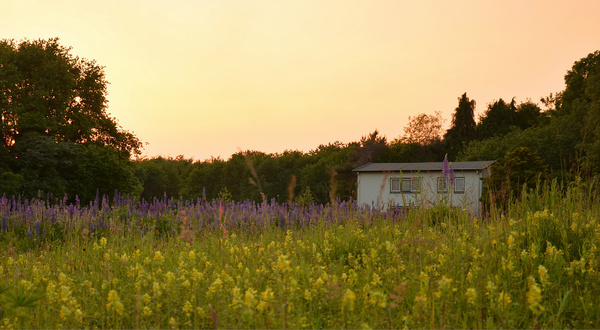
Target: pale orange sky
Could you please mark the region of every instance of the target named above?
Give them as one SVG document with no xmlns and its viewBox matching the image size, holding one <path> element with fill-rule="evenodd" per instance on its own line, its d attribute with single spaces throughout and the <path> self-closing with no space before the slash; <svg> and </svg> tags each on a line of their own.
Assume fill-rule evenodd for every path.
<svg viewBox="0 0 600 330">
<path fill-rule="evenodd" d="M 321 144 L 356 141 L 376 129 L 391 141 L 402 134 L 410 116 L 441 111 L 448 126 L 462 92 L 477 101 L 477 116 L 486 109 L 487 104 L 499 98 L 538 102 L 540 98 L 564 89 L 564 76 L 575 61 L 600 48 L 600 1 L 480 1 L 306 1 L 235 1 L 147 0 L 143 1 L 107 0 L 96 2 L 76 0 L 0 0 L 0 37 L 18 40 L 59 37 L 62 45 L 72 47 L 72 54 L 96 61 L 104 67 L 108 82 L 109 111 L 124 129 L 134 132 L 146 144 L 144 155 L 183 156 L 200 160 L 219 156 L 225 160 L 240 148 L 272 153 L 287 150 L 309 151 Z"/>
</svg>

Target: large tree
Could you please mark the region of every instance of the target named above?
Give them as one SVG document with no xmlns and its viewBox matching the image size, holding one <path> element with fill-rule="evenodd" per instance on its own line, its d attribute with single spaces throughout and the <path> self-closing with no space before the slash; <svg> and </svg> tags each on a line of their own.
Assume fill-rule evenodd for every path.
<svg viewBox="0 0 600 330">
<path fill-rule="evenodd" d="M 120 128 L 115 119 L 110 117 L 107 111 L 107 83 L 104 72 L 104 68 L 91 61 L 71 55 L 70 49 L 60 45 L 58 38 L 53 39 L 31 41 L 27 40 L 17 43 L 13 40 L 0 40 L 0 107 L 2 136 L 0 142 L 4 148 L 9 150 L 25 136 L 32 133 L 49 136 L 56 140 L 77 143 L 97 142 L 112 147 L 128 155 L 140 152 L 141 143 L 134 135 Z"/>
<path fill-rule="evenodd" d="M 415 143 L 421 145 L 428 145 L 435 142 L 441 141 L 444 121 L 440 112 L 436 111 L 434 115 L 422 113 L 414 117 L 409 116 L 409 123 L 404 129 L 404 135 L 401 139 L 402 142 L 407 143 Z"/>
<path fill-rule="evenodd" d="M 0 184 L 1 193 L 22 193 L 30 198 L 39 191 L 61 194 L 95 196 L 95 191 L 111 192 L 117 189 L 132 192 L 137 190 L 130 157 L 140 153 L 141 143 L 133 134 L 122 129 L 107 111 L 107 82 L 105 78 L 104 68 L 91 61 L 71 55 L 70 48 L 59 45 L 59 39 L 28 41 L 0 40 L 0 176 L 12 179 L 10 185 Z M 105 170 L 94 170 L 102 168 L 102 163 L 115 165 L 109 176 Z"/>
<path fill-rule="evenodd" d="M 600 51 L 598 50 L 574 63 L 572 69 L 566 74 L 565 79 L 566 88 L 557 102 L 556 119 L 562 122 L 569 132 L 577 134 L 580 142 L 576 147 L 578 154 L 578 162 L 582 170 L 596 174 L 600 173 L 600 128 Z"/>
<path fill-rule="evenodd" d="M 462 150 L 463 144 L 473 140 L 476 138 L 476 124 L 474 118 L 475 104 L 475 100 L 470 100 L 465 92 L 459 99 L 459 103 L 453 115 L 451 128 L 447 130 L 444 138 L 448 145 L 448 153 L 452 160 Z"/>
<path fill-rule="evenodd" d="M 503 135 L 509 132 L 511 127 L 516 125 L 517 119 L 517 111 L 514 98 L 510 104 L 505 102 L 502 98 L 489 105 L 485 113 L 480 118 L 479 122 L 476 127 L 477 135 L 478 139 L 486 139 L 494 136 Z"/>
</svg>

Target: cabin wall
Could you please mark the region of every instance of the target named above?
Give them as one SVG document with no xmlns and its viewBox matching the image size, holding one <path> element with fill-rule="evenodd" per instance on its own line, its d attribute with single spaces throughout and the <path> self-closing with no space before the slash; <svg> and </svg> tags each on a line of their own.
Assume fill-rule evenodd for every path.
<svg viewBox="0 0 600 330">
<path fill-rule="evenodd" d="M 454 175 L 457 183 L 464 177 L 464 191 L 454 191 L 460 187 L 449 185 L 446 192 L 438 192 L 438 178 L 442 177 L 442 171 L 434 171 L 432 172 L 406 173 L 358 172 L 358 185 L 357 198 L 360 205 L 366 204 L 375 207 L 385 209 L 392 206 L 416 206 L 427 207 L 441 203 L 447 203 L 455 207 L 464 208 L 476 216 L 480 216 L 481 205 L 480 200 L 482 187 L 481 178 L 483 174 L 479 171 L 455 171 Z M 392 179 L 409 179 L 420 180 L 421 184 L 419 191 L 407 192 L 391 192 L 391 185 Z"/>
</svg>

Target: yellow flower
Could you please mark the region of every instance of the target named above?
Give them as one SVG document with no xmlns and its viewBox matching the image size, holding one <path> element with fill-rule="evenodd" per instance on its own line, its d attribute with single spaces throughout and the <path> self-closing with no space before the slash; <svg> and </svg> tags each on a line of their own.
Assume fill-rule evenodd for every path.
<svg viewBox="0 0 600 330">
<path fill-rule="evenodd" d="M 177 329 L 179 324 L 176 321 L 174 317 L 171 317 L 169 321 L 169 326 L 170 324 L 171 329 Z"/>
<path fill-rule="evenodd" d="M 244 298 L 244 305 L 251 308 L 255 306 L 253 305 L 256 305 L 256 295 L 257 291 L 251 288 L 248 288 L 245 293 Z"/>
<path fill-rule="evenodd" d="M 210 286 L 208 291 L 209 295 L 213 295 L 221 290 L 222 288 L 223 283 L 221 279 L 219 278 L 217 278 Z"/>
<path fill-rule="evenodd" d="M 498 302 L 502 309 L 502 310 L 512 302 L 510 295 L 504 293 L 506 292 L 502 291 L 499 295 Z"/>
<path fill-rule="evenodd" d="M 342 310 L 353 311 L 354 307 L 354 302 L 356 298 L 356 294 L 348 288 L 344 293 L 342 299 Z"/>
<path fill-rule="evenodd" d="M 289 270 L 290 268 L 291 260 L 288 260 L 288 256 L 286 255 L 283 255 L 279 256 L 277 261 L 276 266 L 279 270 L 284 271 Z"/>
<path fill-rule="evenodd" d="M 420 294 L 416 296 L 414 301 L 415 301 L 416 304 L 420 304 L 425 305 L 427 301 L 427 297 L 423 294 Z"/>
<path fill-rule="evenodd" d="M 260 311 L 263 312 L 268 309 L 274 299 L 274 293 L 271 288 L 267 287 L 266 290 L 261 293 L 261 298 L 256 308 Z"/>
<path fill-rule="evenodd" d="M 539 265 L 538 268 L 538 273 L 542 286 L 546 287 L 549 283 L 549 278 L 548 271 L 546 267 L 542 265 Z"/>
<path fill-rule="evenodd" d="M 468 303 L 475 305 L 477 301 L 477 293 L 475 288 L 468 288 L 466 292 L 465 291 L 465 295 L 467 298 Z"/>
<path fill-rule="evenodd" d="M 534 314 L 538 315 L 545 311 L 545 309 L 540 303 L 542 299 L 542 290 L 537 284 L 535 280 L 531 275 L 527 279 L 529 289 L 526 294 L 527 301 L 528 307 Z"/>
<path fill-rule="evenodd" d="M 114 290 L 110 290 L 107 299 L 108 303 L 106 304 L 107 310 L 108 311 L 115 311 L 118 315 L 122 315 L 124 307 L 119 298 L 118 293 Z"/>
<path fill-rule="evenodd" d="M 187 314 L 187 313 L 191 313 L 193 311 L 193 307 L 190 301 L 188 299 L 185 303 L 183 308 L 182 309 L 183 312 Z"/>
<path fill-rule="evenodd" d="M 142 316 L 148 316 L 152 315 L 152 311 L 148 306 L 144 306 L 142 310 Z"/>
<path fill-rule="evenodd" d="M 155 260 L 153 261 L 161 262 L 165 259 L 164 258 L 161 253 L 160 251 L 156 251 L 153 258 Z"/>
</svg>

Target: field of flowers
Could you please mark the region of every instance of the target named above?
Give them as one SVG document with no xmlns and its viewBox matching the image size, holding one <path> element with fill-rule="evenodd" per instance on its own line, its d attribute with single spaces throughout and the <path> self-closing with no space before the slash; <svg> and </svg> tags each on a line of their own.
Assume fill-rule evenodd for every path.
<svg viewBox="0 0 600 330">
<path fill-rule="evenodd" d="M 600 328 L 600 206 L 596 186 L 581 183 L 567 187 L 550 186 L 522 194 L 522 200 L 503 213 L 493 210 L 487 219 L 474 219 L 464 210 L 440 207 L 402 212 L 384 212 L 358 207 L 353 201 L 303 207 L 293 204 L 155 200 L 151 202 L 134 202 L 122 196 L 100 199 L 88 205 L 69 204 L 63 201 L 0 199 L 0 250 L 0 328 Z"/>
</svg>

